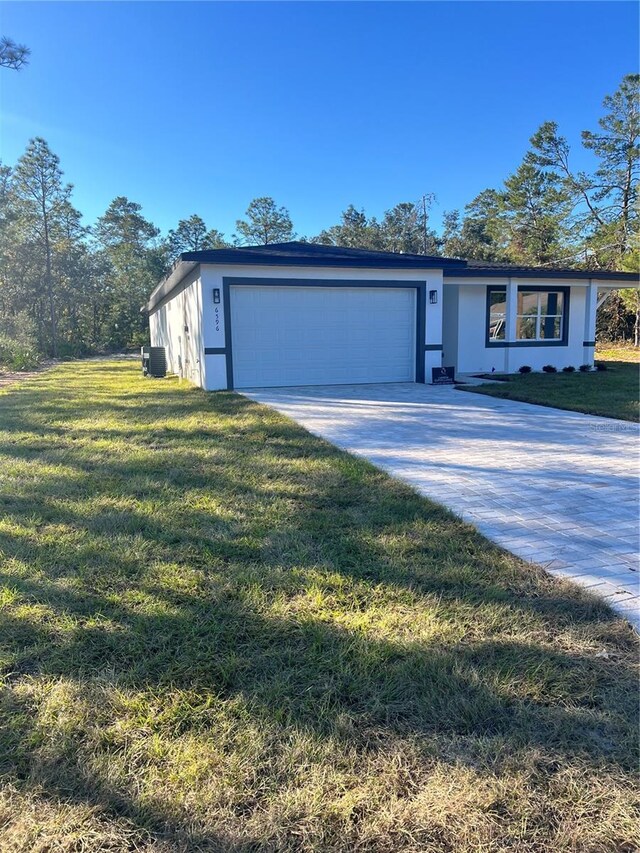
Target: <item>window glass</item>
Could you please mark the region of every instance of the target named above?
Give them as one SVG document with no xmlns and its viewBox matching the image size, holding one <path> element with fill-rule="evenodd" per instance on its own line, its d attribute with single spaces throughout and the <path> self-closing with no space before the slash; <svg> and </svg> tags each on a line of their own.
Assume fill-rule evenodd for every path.
<svg viewBox="0 0 640 853">
<path fill-rule="evenodd" d="M 536 290 L 524 288 L 518 288 L 517 297 L 516 328 L 515 340 L 538 341 L 562 340 L 565 320 L 565 293 L 558 290 Z M 506 340 L 507 302 L 507 288 L 491 287 L 488 291 L 488 339 L 495 342 Z"/>
<path fill-rule="evenodd" d="M 562 337 L 561 332 L 561 323 L 562 319 L 561 316 L 553 316 L 547 315 L 541 324 L 540 337 L 544 339 L 559 339 Z"/>
<path fill-rule="evenodd" d="M 540 309 L 542 314 L 558 315 L 562 313 L 563 294 L 558 292 L 540 293 L 541 300 Z"/>
<path fill-rule="evenodd" d="M 525 291 L 518 290 L 518 304 L 517 315 L 538 315 L 539 297 L 542 295 L 537 292 Z"/>
<path fill-rule="evenodd" d="M 527 339 L 536 340 L 536 328 L 537 324 L 536 317 L 532 316 L 518 316 L 516 323 L 516 337 L 519 339 Z"/>
<path fill-rule="evenodd" d="M 506 329 L 506 289 L 496 289 L 489 292 L 489 340 L 504 340 Z"/>
<path fill-rule="evenodd" d="M 560 291 L 534 291 L 525 289 L 518 290 L 518 303 L 516 329 L 516 339 L 521 340 L 562 340 L 564 308 L 564 293 Z"/>
<path fill-rule="evenodd" d="M 506 289 L 497 290 L 497 289 L 490 292 L 490 305 L 492 311 L 497 310 L 504 312 L 506 309 Z"/>
</svg>

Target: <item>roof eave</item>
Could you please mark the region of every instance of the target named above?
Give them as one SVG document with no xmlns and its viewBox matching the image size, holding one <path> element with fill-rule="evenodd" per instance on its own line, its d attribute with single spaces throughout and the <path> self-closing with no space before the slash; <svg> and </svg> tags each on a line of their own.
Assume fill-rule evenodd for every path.
<svg viewBox="0 0 640 853">
<path fill-rule="evenodd" d="M 182 280 L 198 266 L 198 262 L 184 260 L 182 254 L 173 265 L 170 271 L 159 283 L 152 292 L 147 303 L 141 310 L 151 312 L 165 297 L 169 295 Z"/>
<path fill-rule="evenodd" d="M 478 278 L 493 278 L 497 277 L 567 279 L 599 280 L 619 282 L 627 282 L 630 287 L 639 286 L 639 279 L 636 274 L 617 271 L 587 270 L 578 270 L 530 268 L 523 269 L 498 267 L 462 268 L 454 269 L 445 269 L 443 273 L 445 277 Z"/>
<path fill-rule="evenodd" d="M 236 254 L 205 257 L 203 253 L 194 252 L 182 254 L 181 258 L 186 261 L 192 261 L 202 264 L 224 266 L 241 266 L 248 265 L 314 267 L 329 267 L 383 269 L 444 269 L 455 266 L 458 262 L 449 259 L 425 257 L 425 259 L 406 258 L 399 254 L 397 259 L 341 257 L 319 257 L 271 256 L 249 253 L 241 255 Z"/>
</svg>

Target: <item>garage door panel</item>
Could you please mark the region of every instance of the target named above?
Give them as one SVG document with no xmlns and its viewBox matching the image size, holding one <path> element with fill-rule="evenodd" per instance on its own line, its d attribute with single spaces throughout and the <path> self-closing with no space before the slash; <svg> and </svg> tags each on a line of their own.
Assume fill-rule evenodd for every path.
<svg viewBox="0 0 640 853">
<path fill-rule="evenodd" d="M 399 381 L 413 381 L 415 377 L 416 294 L 414 288 L 367 288 L 295 286 L 231 286 L 230 297 L 234 382 L 235 388 L 291 385 Z"/>
</svg>

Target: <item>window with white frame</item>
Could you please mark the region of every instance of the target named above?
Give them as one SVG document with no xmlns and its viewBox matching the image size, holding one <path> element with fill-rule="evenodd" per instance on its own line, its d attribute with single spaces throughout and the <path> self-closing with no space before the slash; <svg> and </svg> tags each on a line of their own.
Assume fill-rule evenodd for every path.
<svg viewBox="0 0 640 853">
<path fill-rule="evenodd" d="M 564 324 L 565 296 L 564 292 L 559 290 L 533 290 L 524 288 L 518 288 L 516 323 L 516 340 L 547 341 L 560 341 L 563 337 Z"/>
</svg>

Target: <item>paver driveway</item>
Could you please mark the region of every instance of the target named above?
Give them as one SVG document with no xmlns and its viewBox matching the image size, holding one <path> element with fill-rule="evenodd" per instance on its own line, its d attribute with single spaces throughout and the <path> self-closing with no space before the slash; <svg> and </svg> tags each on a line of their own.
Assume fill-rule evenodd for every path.
<svg viewBox="0 0 640 853">
<path fill-rule="evenodd" d="M 416 487 L 422 493 L 448 507 L 506 549 L 555 573 L 568 577 L 602 595 L 638 628 L 640 623 L 638 436 L 640 431 L 635 424 L 483 396 L 446 387 L 411 384 L 260 389 L 242 393 L 289 416 L 314 433 L 366 459 Z"/>
</svg>

